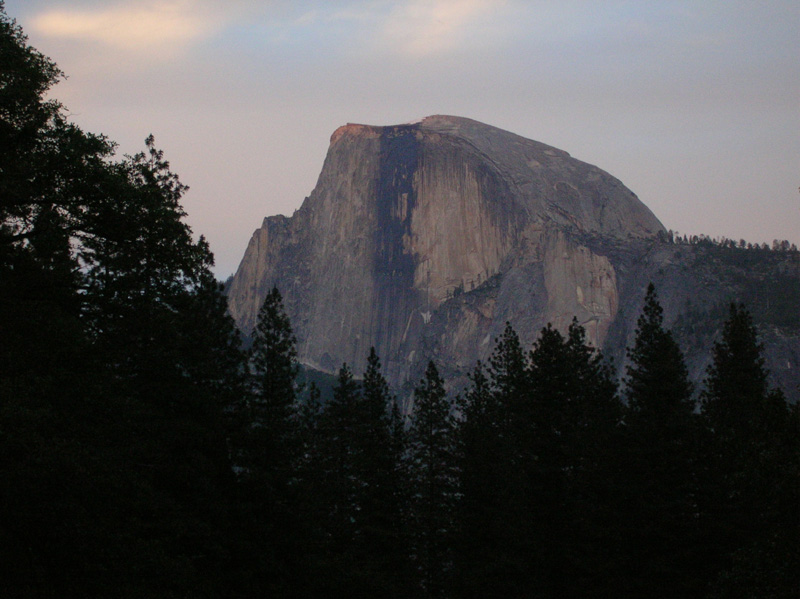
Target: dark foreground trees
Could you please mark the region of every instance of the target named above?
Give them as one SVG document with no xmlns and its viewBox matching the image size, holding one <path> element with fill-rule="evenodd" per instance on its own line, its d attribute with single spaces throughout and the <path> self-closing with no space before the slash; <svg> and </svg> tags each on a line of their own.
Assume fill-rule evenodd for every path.
<svg viewBox="0 0 800 599">
<path fill-rule="evenodd" d="M 585 343 L 582 329 L 574 323 L 565 337 L 547 326 L 526 359 L 511 328 L 499 339 L 487 374 L 479 364 L 460 404 L 458 469 L 459 482 L 452 596 L 475 597 L 496 593 L 513 597 L 537 596 L 548 597 L 626 596 L 639 597 L 794 597 L 798 591 L 798 459 L 800 444 L 796 409 L 790 410 L 780 393 L 767 389 L 763 360 L 749 316 L 742 306 L 732 306 L 705 385 L 702 416 L 694 402 L 681 351 L 663 325 L 663 314 L 653 287 L 649 287 L 629 358 L 624 390 L 627 406 L 620 402 L 607 364 Z"/>
<path fill-rule="evenodd" d="M 478 366 L 462 403 L 463 416 L 459 425 L 461 498 L 458 507 L 459 541 L 456 547 L 455 594 L 465 597 L 478 597 L 497 592 L 510 597 L 527 597 L 533 588 L 544 597 L 603 595 L 609 588 L 600 584 L 608 569 L 604 557 L 614 555 L 609 550 L 615 539 L 604 530 L 613 491 L 608 482 L 612 469 L 610 447 L 618 427 L 622 411 L 610 370 L 598 353 L 586 345 L 583 329 L 574 322 L 566 336 L 547 326 L 526 359 L 515 333 L 508 325 L 493 354 L 488 378 Z"/>
<path fill-rule="evenodd" d="M 453 536 L 455 524 L 455 508 L 457 500 L 457 480 L 455 458 L 455 422 L 442 380 L 434 363 L 429 361 L 424 377 L 414 391 L 414 405 L 408 437 L 408 458 L 410 507 L 409 512 L 409 529 L 411 545 L 411 554 L 423 597 L 445 597 L 449 588 L 452 569 Z"/>
<path fill-rule="evenodd" d="M 692 390 L 682 353 L 670 332 L 663 327 L 663 312 L 651 283 L 647 290 L 642 314 L 638 320 L 634 345 L 629 351 L 626 384 L 627 407 L 624 443 L 620 457 L 622 476 L 620 491 L 621 506 L 626 514 L 623 552 L 620 557 L 627 570 L 628 592 L 635 595 L 651 592 L 663 597 L 698 596 L 696 566 L 703 560 L 697 553 L 699 543 L 692 536 L 701 534 L 697 517 L 697 473 L 699 421 L 694 409 Z"/>
<path fill-rule="evenodd" d="M 717 576 L 712 585 L 715 597 L 764 596 L 786 596 L 800 592 L 800 437 L 800 421 L 797 405 L 790 409 L 779 389 L 769 389 L 762 353 L 750 315 L 742 305 L 731 304 L 728 319 L 724 325 L 721 338 L 713 347 L 713 359 L 702 395 L 702 412 L 710 437 L 706 455 L 708 504 L 709 537 L 713 542 L 709 552 L 718 559 L 714 566 Z"/>
<path fill-rule="evenodd" d="M 149 137 L 144 153 L 114 162 L 113 144 L 67 123 L 60 105 L 43 95 L 62 76 L 54 64 L 28 45 L 21 29 L 0 10 L 0 473 L 0 594 L 7 597 L 68 596 L 183 596 L 205 589 L 214 596 L 227 586 L 232 572 L 225 532 L 232 517 L 233 479 L 227 455 L 224 407 L 240 390 L 238 338 L 211 270 L 212 257 L 203 239 L 195 241 L 184 221 L 179 199 L 185 190 Z"/>
</svg>

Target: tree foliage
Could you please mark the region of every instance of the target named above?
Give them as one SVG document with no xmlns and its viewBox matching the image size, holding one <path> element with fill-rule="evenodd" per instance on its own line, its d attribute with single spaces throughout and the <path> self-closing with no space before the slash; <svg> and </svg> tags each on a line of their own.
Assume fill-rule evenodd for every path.
<svg viewBox="0 0 800 599">
<path fill-rule="evenodd" d="M 797 507 L 800 503 L 800 436 L 797 408 L 790 410 L 780 390 L 769 388 L 761 345 L 750 315 L 743 305 L 731 304 L 728 318 L 723 326 L 721 338 L 714 344 L 712 363 L 709 367 L 702 396 L 702 411 L 711 439 L 707 459 L 709 480 L 706 486 L 712 495 L 707 498 L 711 535 L 717 544 L 713 550 L 719 561 L 715 566 L 721 572 L 714 585 L 718 597 L 751 596 L 770 590 L 772 596 L 790 596 L 800 591 L 800 553 L 798 547 L 800 524 Z"/>
<path fill-rule="evenodd" d="M 625 415 L 626 437 L 621 457 L 623 472 L 620 486 L 627 519 L 621 559 L 625 565 L 625 577 L 630 593 L 639 594 L 656 585 L 665 596 L 689 596 L 699 591 L 692 586 L 697 577 L 696 568 L 700 561 L 695 535 L 700 534 L 695 517 L 697 511 L 697 473 L 698 425 L 687 371 L 680 348 L 663 325 L 663 311 L 652 283 L 648 286 L 642 313 L 638 320 L 634 345 L 629 351 L 626 384 L 627 411 Z"/>
<path fill-rule="evenodd" d="M 454 513 L 458 490 L 455 466 L 455 422 L 442 380 L 434 363 L 429 361 L 424 377 L 414 390 L 414 404 L 408 438 L 408 460 L 410 495 L 410 527 L 412 556 L 416 565 L 420 587 L 425 597 L 444 597 L 447 590 L 452 564 L 451 539 L 454 532 Z"/>
<path fill-rule="evenodd" d="M 202 588 L 216 595 L 233 569 L 222 533 L 233 520 L 231 471 L 227 456 L 224 407 L 241 387 L 239 341 L 210 268 L 213 259 L 204 241 L 194 242 L 179 201 L 184 190 L 149 137 L 147 153 L 115 162 L 112 143 L 68 123 L 58 102 L 44 96 L 62 75 L 54 63 L 29 46 L 21 28 L 0 10 L 0 339 L 0 469 L 4 483 L 0 495 L 3 596 L 182 596 Z"/>
</svg>

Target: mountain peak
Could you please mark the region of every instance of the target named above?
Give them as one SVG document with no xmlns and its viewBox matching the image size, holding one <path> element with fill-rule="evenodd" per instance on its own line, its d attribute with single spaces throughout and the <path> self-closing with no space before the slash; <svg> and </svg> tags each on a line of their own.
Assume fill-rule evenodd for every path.
<svg viewBox="0 0 800 599">
<path fill-rule="evenodd" d="M 460 381 L 479 359 L 486 360 L 508 321 L 528 348 L 547 323 L 564 332 L 576 317 L 593 346 L 606 348 L 621 363 L 631 340 L 646 284 L 655 281 L 667 313 L 673 318 L 691 301 L 692 311 L 730 301 L 732 287 L 719 286 L 719 271 L 702 280 L 702 259 L 689 248 L 657 243 L 656 236 L 665 228 L 643 203 L 617 179 L 599 168 L 572 158 L 567 152 L 467 118 L 437 114 L 409 123 L 381 126 L 350 123 L 335 130 L 316 187 L 291 218 L 266 218 L 251 240 L 228 291 L 229 310 L 242 331 L 250 333 L 267 292 L 275 285 L 280 289 L 296 335 L 299 360 L 307 366 L 333 373 L 345 362 L 356 372 L 363 372 L 371 346 L 380 354 L 386 377 L 397 391 L 417 381 L 429 359 L 435 359 L 446 379 Z M 693 370 L 701 379 L 707 363 L 695 358 Z M 782 357 L 784 371 L 791 374 L 800 370 Z"/>
<path fill-rule="evenodd" d="M 500 332 L 506 320 L 525 322 L 527 331 L 535 331 L 549 322 L 564 329 L 575 315 L 587 326 L 588 338 L 601 346 L 617 310 L 618 298 L 615 269 L 607 257 L 579 241 L 585 235 L 610 240 L 652 237 L 664 227 L 623 183 L 596 167 L 577 160 L 564 151 L 467 118 L 435 114 L 415 122 L 385 126 L 350 123 L 336 129 L 315 189 L 291 219 L 268 221 L 254 235 L 229 291 L 229 310 L 245 333 L 250 331 L 267 290 L 277 283 L 296 328 L 300 360 L 320 370 L 333 371 L 345 362 L 359 370 L 372 345 L 385 360 L 388 376 L 396 385 L 413 376 L 424 347 L 441 343 L 426 339 L 455 297 L 480 289 L 488 291 L 465 313 L 459 329 L 445 332 L 454 346 L 446 350 L 467 359 L 485 358 L 489 339 Z"/>
</svg>

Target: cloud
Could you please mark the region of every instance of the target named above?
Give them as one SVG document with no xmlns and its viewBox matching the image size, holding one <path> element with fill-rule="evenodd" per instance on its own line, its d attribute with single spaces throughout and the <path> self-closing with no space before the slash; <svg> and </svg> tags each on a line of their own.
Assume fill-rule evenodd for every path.
<svg viewBox="0 0 800 599">
<path fill-rule="evenodd" d="M 503 3 L 495 0 L 411 0 L 399 6 L 388 15 L 382 31 L 383 42 L 411 57 L 422 57 L 445 52 L 454 48 L 467 39 L 479 20 L 500 8 Z"/>
<path fill-rule="evenodd" d="M 180 52 L 191 44 L 214 33 L 221 26 L 221 19 L 200 2 L 189 0 L 161 0 L 133 4 L 127 3 L 95 8 L 71 9 L 57 9 L 43 12 L 32 19 L 32 28 L 41 35 L 98 43 L 103 46 L 128 53 L 149 55 Z"/>
</svg>

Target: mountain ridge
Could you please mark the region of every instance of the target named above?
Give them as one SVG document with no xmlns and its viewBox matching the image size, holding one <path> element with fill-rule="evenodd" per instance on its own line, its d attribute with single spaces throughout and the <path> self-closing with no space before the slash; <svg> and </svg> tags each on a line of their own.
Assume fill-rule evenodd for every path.
<svg viewBox="0 0 800 599">
<path fill-rule="evenodd" d="M 298 339 L 298 356 L 306 366 L 333 373 L 345 361 L 358 373 L 372 345 L 383 359 L 388 379 L 396 389 L 414 382 L 428 358 L 438 359 L 455 381 L 478 359 L 486 359 L 507 320 L 513 324 L 528 347 L 547 322 L 564 331 L 574 317 L 586 328 L 589 341 L 616 357 L 625 357 L 619 346 L 631 338 L 633 311 L 645 275 L 658 279 L 660 271 L 683 273 L 689 266 L 666 251 L 645 250 L 667 239 L 667 230 L 651 211 L 615 177 L 558 149 L 470 119 L 437 114 L 412 123 L 387 126 L 348 124 L 335 130 L 315 188 L 292 217 L 267 217 L 253 236 L 229 289 L 229 309 L 240 328 L 249 333 L 267 290 L 276 284 L 281 291 Z M 679 302 L 695 294 L 691 275 L 677 277 L 666 301 Z M 624 306 L 624 323 L 617 317 Z"/>
</svg>

